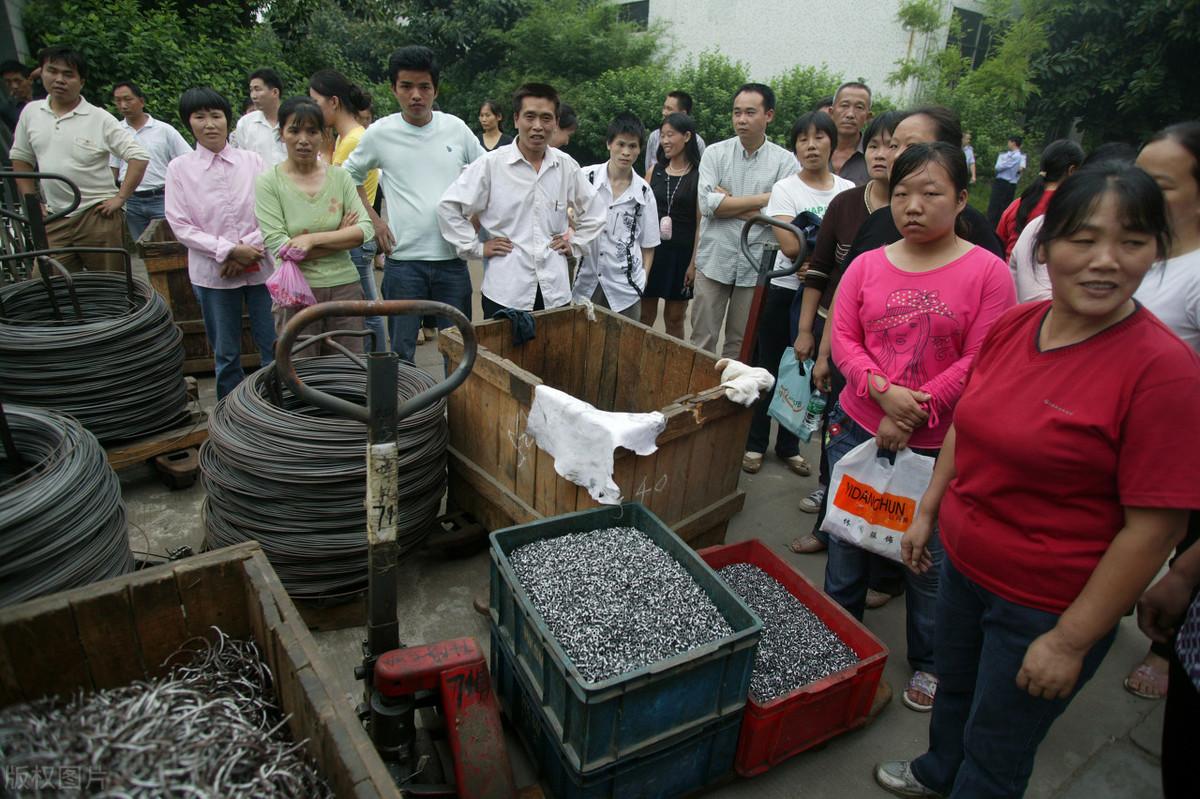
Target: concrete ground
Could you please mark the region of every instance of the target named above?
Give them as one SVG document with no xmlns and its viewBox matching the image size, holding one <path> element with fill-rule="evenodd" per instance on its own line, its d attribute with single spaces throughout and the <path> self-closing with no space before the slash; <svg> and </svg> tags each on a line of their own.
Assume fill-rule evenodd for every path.
<svg viewBox="0 0 1200 799">
<path fill-rule="evenodd" d="M 1123 620 L 1115 643 L 1101 670 L 1052 729 L 1041 750 L 1027 796 L 1037 799 L 1104 799 L 1149 799 L 1159 796 L 1158 759 L 1163 704 L 1136 699 L 1121 688 L 1121 679 L 1145 652 L 1147 644 L 1131 617 Z M 928 716 L 908 710 L 896 699 L 869 728 L 842 736 L 819 750 L 804 753 L 751 780 L 735 780 L 711 792 L 712 797 L 770 799 L 804 796 L 812 799 L 887 796 L 872 780 L 872 766 L 879 760 L 914 756 L 925 750 Z M 468 635 L 487 645 L 489 634 L 486 621 L 471 609 L 471 597 L 483 592 L 488 576 L 486 552 L 452 561 L 419 554 L 403 566 L 398 583 L 402 640 L 415 644 Z M 741 486 L 747 493 L 746 507 L 730 524 L 728 542 L 759 537 L 820 586 L 823 578 L 824 555 L 797 556 L 786 551 L 790 539 L 810 528 L 813 517 L 798 511 L 796 503 L 816 486 L 816 477 L 798 478 L 770 454 L 758 475 L 742 475 Z M 200 511 L 204 495 L 199 485 L 173 492 L 163 487 L 150 467 L 140 466 L 121 473 L 122 486 L 131 521 L 131 542 L 134 550 L 159 554 L 185 543 L 198 551 L 205 533 Z M 361 660 L 362 627 L 315 634 L 316 640 L 349 704 L 359 695 L 352 668 Z M 903 602 L 893 602 L 879 610 L 867 612 L 866 624 L 892 651 L 884 676 L 899 692 L 910 674 L 905 659 Z M 435 374 L 442 364 L 435 343 L 419 346 L 417 363 Z M 521 783 L 530 781 L 528 767 L 511 735 L 509 745 Z M 214 404 L 213 379 L 201 378 L 201 403 L 208 409 Z M 814 443 L 804 453 L 815 465 L 818 454 Z"/>
</svg>

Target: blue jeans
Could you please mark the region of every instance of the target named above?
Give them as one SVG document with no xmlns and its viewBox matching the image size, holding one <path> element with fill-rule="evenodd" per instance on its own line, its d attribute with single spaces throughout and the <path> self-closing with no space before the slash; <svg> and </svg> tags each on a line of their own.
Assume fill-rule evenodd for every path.
<svg viewBox="0 0 1200 799">
<path fill-rule="evenodd" d="M 466 263 L 459 259 L 436 261 L 403 261 L 386 258 L 382 291 L 385 300 L 432 300 L 447 304 L 459 310 L 469 319 L 471 315 L 471 300 L 472 290 L 470 276 Z M 400 359 L 410 363 L 414 363 L 417 334 L 423 318 L 419 315 L 394 315 L 389 318 L 391 346 Z M 443 317 L 436 317 L 439 329 L 451 326 L 450 321 Z"/>
<path fill-rule="evenodd" d="M 192 286 L 201 308 L 207 337 L 214 354 L 218 401 L 229 393 L 246 377 L 241 363 L 243 303 L 248 311 L 252 336 L 260 352 L 262 366 L 268 366 L 273 360 L 276 335 L 271 309 L 272 301 L 264 284 L 228 289 L 221 289 Z"/>
<path fill-rule="evenodd" d="M 1094 675 L 1115 637 L 1115 628 L 1093 646 L 1084 659 L 1079 678 L 1070 697 L 1059 700 L 1036 698 L 1016 686 L 1016 678 L 1030 643 L 1056 626 L 1059 615 L 1008 602 L 967 578 L 947 558 L 943 561 L 937 606 L 936 661 L 939 685 L 931 719 L 929 751 L 913 762 L 913 773 L 922 784 L 948 797 L 978 799 L 1023 796 L 1032 771 L 1037 750 L 1054 720 L 1063 712 L 1080 688 Z"/>
<path fill-rule="evenodd" d="M 365 300 L 379 300 L 379 294 L 375 286 L 373 261 L 377 251 L 377 247 L 375 241 L 369 241 L 358 247 L 351 249 L 349 254 L 358 272 Z M 373 345 L 369 348 L 364 349 L 368 352 L 379 352 L 388 350 L 388 340 L 383 316 L 371 316 L 365 318 L 364 324 L 367 330 L 371 331 Z"/>
<path fill-rule="evenodd" d="M 126 223 L 134 242 L 138 239 L 149 225 L 151 220 L 155 218 L 165 218 L 164 202 L 165 198 L 162 194 L 151 197 L 145 197 L 131 196 L 126 202 L 124 208 L 126 215 Z"/>
<path fill-rule="evenodd" d="M 907 617 L 906 628 L 908 659 L 912 669 L 936 674 L 934 667 L 934 644 L 939 568 L 944 554 L 936 530 L 927 547 L 934 566 L 923 575 L 917 575 L 903 566 Z M 895 562 L 829 536 L 824 591 L 860 621 L 864 617 L 866 595 L 873 571 L 896 566 Z M 830 419 L 840 427 L 836 435 L 831 435 L 826 445 L 831 471 L 840 459 L 861 443 L 874 439 L 873 435 L 845 415 L 839 403 L 835 403 Z M 937 451 L 914 449 L 917 453 L 936 457 Z"/>
</svg>

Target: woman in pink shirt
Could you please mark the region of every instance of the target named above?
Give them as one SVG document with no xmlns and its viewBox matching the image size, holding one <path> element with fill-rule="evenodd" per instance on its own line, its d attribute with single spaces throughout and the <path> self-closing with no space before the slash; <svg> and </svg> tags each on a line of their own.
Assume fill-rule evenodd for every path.
<svg viewBox="0 0 1200 799">
<path fill-rule="evenodd" d="M 902 240 L 863 254 L 850 265 L 838 288 L 833 311 L 832 357 L 848 383 L 831 413 L 826 449 L 831 469 L 851 449 L 874 437 L 880 449 L 894 452 L 911 446 L 917 453 L 937 456 L 973 359 L 992 323 L 1015 302 L 1015 290 L 1006 264 L 992 253 L 959 237 L 955 229 L 967 201 L 969 174 L 962 151 L 953 145 L 937 142 L 909 146 L 894 160 L 890 178 L 890 205 Z M 933 622 L 937 591 L 936 571 L 906 575 L 908 657 L 914 672 L 902 699 L 909 708 L 926 713 L 932 706 L 937 684 L 933 671 Z M 824 590 L 859 619 L 863 618 L 870 553 L 831 536 Z M 935 539 L 931 556 L 939 560 L 942 551 Z"/>
<path fill-rule="evenodd" d="M 255 212 L 255 179 L 263 168 L 260 157 L 251 151 L 234 148 L 227 143 L 231 111 L 228 101 L 209 87 L 185 90 L 180 101 L 180 117 L 191 130 L 198 144 L 194 152 L 176 157 L 168 166 L 165 185 L 165 216 L 175 237 L 188 248 L 188 274 L 202 312 L 207 338 L 214 352 L 218 401 L 235 388 L 244 377 L 241 359 L 243 305 L 248 312 L 253 338 L 260 352 L 262 366 L 272 363 L 275 337 L 269 294 L 264 284 L 272 271 L 270 256 L 265 251 Z"/>
</svg>

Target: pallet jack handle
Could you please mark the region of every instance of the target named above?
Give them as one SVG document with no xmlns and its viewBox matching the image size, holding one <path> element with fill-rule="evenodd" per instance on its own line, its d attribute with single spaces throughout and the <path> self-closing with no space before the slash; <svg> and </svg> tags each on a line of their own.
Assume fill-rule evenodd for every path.
<svg viewBox="0 0 1200 799">
<path fill-rule="evenodd" d="M 771 279 L 795 274 L 808 257 L 805 235 L 797 226 L 760 213 L 746 220 L 740 235 L 740 248 L 743 255 L 757 271 L 758 277 L 738 359 L 748 365 L 752 365 L 756 336 L 767 284 Z M 790 265 L 781 269 L 772 269 L 775 248 L 765 247 L 762 255 L 761 262 L 757 262 L 750 247 L 749 238 L 751 231 L 758 225 L 771 226 L 786 230 L 796 236 L 799 242 L 799 252 Z"/>
</svg>

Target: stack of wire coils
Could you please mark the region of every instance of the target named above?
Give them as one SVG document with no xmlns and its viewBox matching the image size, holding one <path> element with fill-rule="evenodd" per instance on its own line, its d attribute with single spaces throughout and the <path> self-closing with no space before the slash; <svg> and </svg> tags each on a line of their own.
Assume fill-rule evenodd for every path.
<svg viewBox="0 0 1200 799">
<path fill-rule="evenodd" d="M 113 273 L 78 273 L 69 280 L 58 275 L 50 279 L 50 289 L 43 280 L 26 280 L 0 289 L 0 391 L 6 401 L 56 410 L 74 416 L 104 444 L 140 437 L 186 423 L 188 394 L 182 371 L 184 356 L 182 337 L 163 298 L 144 282 Z"/>
<path fill-rule="evenodd" d="M 246 379 L 217 405 L 209 423 L 209 437 L 200 452 L 201 480 L 205 490 L 206 548 L 212 549 L 251 540 L 259 541 L 290 596 L 305 599 L 330 599 L 354 595 L 367 587 L 366 491 L 366 426 L 306 404 L 278 383 L 273 369 L 262 369 Z M 433 529 L 446 484 L 447 425 L 444 398 L 402 420 L 397 429 L 400 458 L 397 526 L 401 555 L 420 545 Z M 366 372 L 351 359 L 339 355 L 295 359 L 296 374 L 311 388 L 365 406 Z M 400 404 L 432 387 L 437 381 L 414 366 L 399 363 L 398 398 Z M 278 389 L 279 406 L 270 397 Z"/>
<path fill-rule="evenodd" d="M 45 409 L 8 405 L 4 409 L 22 468 L 14 471 L 4 449 L 0 447 L 0 607 L 127 573 L 134 568 L 119 480 L 95 436 L 72 418 Z"/>
</svg>

